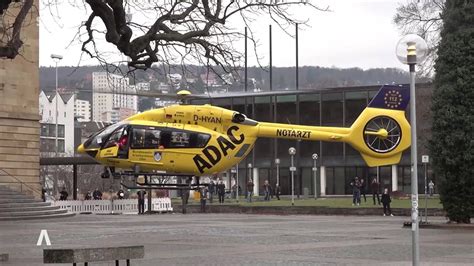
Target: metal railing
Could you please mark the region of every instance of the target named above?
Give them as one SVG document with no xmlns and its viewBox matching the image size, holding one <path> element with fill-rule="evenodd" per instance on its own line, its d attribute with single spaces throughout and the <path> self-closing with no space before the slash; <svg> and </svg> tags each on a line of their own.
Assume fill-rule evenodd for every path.
<svg viewBox="0 0 474 266">
<path fill-rule="evenodd" d="M 0 169 L 0 185 L 5 185 L 11 188 L 14 188 L 19 187 L 19 192 L 31 192 L 34 196 L 38 196 L 41 198 L 42 194 L 42 191 L 32 186 L 31 183 L 27 183 L 12 175 L 5 170 L 4 169 Z M 10 182 L 2 179 L 5 177 L 11 180 Z"/>
</svg>

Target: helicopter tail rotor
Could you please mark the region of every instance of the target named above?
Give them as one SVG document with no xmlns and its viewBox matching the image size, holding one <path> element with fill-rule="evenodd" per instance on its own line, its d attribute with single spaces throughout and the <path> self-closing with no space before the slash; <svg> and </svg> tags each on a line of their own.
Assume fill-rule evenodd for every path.
<svg viewBox="0 0 474 266">
<path fill-rule="evenodd" d="M 395 164 L 399 162 L 403 151 L 410 146 L 411 141 L 410 126 L 405 116 L 405 110 L 409 102 L 409 86 L 388 85 L 384 85 L 375 96 L 351 127 L 351 132 L 348 141 L 355 149 L 359 151 L 366 162 L 370 166 L 377 166 Z"/>
</svg>

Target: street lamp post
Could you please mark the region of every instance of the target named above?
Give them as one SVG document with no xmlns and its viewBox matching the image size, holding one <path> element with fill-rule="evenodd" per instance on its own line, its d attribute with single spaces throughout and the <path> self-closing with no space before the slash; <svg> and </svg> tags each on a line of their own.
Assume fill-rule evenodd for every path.
<svg viewBox="0 0 474 266">
<path fill-rule="evenodd" d="M 425 208 L 425 222 L 428 223 L 427 212 L 427 176 L 427 166 L 429 162 L 429 156 L 427 155 L 422 155 L 422 162 L 424 166 L 424 184 Z"/>
<path fill-rule="evenodd" d="M 239 200 L 239 171 L 238 173 L 239 169 L 238 171 L 239 167 L 237 163 L 236 168 L 236 201 L 238 204 Z"/>
<path fill-rule="evenodd" d="M 314 162 L 312 170 L 313 170 L 314 180 L 314 199 L 317 199 L 317 164 L 318 154 L 316 153 L 315 152 L 312 156 L 313 162 Z"/>
<path fill-rule="evenodd" d="M 59 96 L 58 89 L 58 62 L 64 58 L 60 55 L 55 54 L 51 54 L 51 58 L 55 61 L 55 157 L 58 157 L 58 100 Z M 57 185 L 59 166 L 56 166 L 55 171 L 55 179 L 53 183 L 53 195 L 55 195 L 57 190 L 58 190 Z"/>
<path fill-rule="evenodd" d="M 252 165 L 251 163 L 247 163 L 249 164 L 247 165 L 249 170 L 249 180 L 251 180 L 253 184 L 252 171 Z M 253 192 L 254 191 L 249 191 L 247 192 L 248 196 L 248 202 L 251 202 L 252 201 L 252 197 L 251 199 Z"/>
<path fill-rule="evenodd" d="M 294 167 L 294 155 L 296 154 L 296 150 L 294 147 L 290 147 L 288 151 L 291 158 L 291 165 L 290 169 L 291 175 L 291 192 L 292 206 L 294 206 L 294 172 L 296 171 L 296 167 Z"/>
<path fill-rule="evenodd" d="M 276 173 L 277 179 L 276 183 L 280 186 L 279 178 L 280 176 L 279 171 L 280 159 L 278 158 L 275 159 L 276 169 Z"/>
<path fill-rule="evenodd" d="M 411 215 L 412 223 L 412 264 L 415 266 L 419 266 L 419 234 L 418 211 L 418 197 L 417 152 L 416 116 L 416 106 L 415 83 L 415 67 L 418 62 L 422 62 L 426 55 L 427 49 L 426 42 L 419 36 L 414 34 L 410 34 L 403 37 L 398 43 L 396 49 L 396 54 L 401 63 L 409 64 L 410 78 L 410 113 L 411 135 L 411 181 L 412 199 L 411 197 L 412 205 Z"/>
<path fill-rule="evenodd" d="M 64 58 L 60 55 L 55 54 L 51 54 L 51 58 L 55 61 L 56 68 L 55 66 L 55 156 L 58 157 L 58 62 Z"/>
</svg>

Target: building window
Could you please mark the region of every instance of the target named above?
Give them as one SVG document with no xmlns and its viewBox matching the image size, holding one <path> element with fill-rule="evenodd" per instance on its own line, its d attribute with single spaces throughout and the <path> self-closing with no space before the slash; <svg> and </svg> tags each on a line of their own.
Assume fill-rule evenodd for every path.
<svg viewBox="0 0 474 266">
<path fill-rule="evenodd" d="M 43 152 L 56 152 L 56 140 L 53 138 L 42 138 L 44 137 L 40 138 L 40 151 Z M 64 153 L 65 151 L 65 143 L 64 139 L 58 139 L 58 152 L 60 153 Z"/>
<path fill-rule="evenodd" d="M 40 133 L 41 137 L 55 137 L 56 135 L 56 124 L 52 124 L 42 123 L 41 126 L 41 131 Z M 64 129 L 64 125 L 58 124 L 58 137 L 63 138 L 64 138 L 65 131 Z"/>
</svg>

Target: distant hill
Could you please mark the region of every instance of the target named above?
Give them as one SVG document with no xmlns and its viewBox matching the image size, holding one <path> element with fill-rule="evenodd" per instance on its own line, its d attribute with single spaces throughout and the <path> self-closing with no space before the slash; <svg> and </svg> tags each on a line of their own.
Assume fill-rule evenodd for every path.
<svg viewBox="0 0 474 266">
<path fill-rule="evenodd" d="M 408 83 L 409 77 L 408 72 L 393 68 L 381 68 L 364 70 L 359 68 L 349 68 L 345 69 L 320 67 L 314 66 L 303 66 L 299 68 L 299 89 L 310 89 L 330 87 L 340 87 L 383 84 L 400 83 Z M 80 99 L 91 100 L 92 78 L 91 73 L 97 71 L 105 71 L 101 66 L 83 66 L 79 67 L 58 67 L 58 87 L 79 91 L 78 98 Z M 156 89 L 156 85 L 160 82 L 167 82 L 165 72 L 176 73 L 180 73 L 180 67 L 172 67 L 171 70 L 163 70 L 163 68 L 157 67 L 146 71 L 136 70 L 130 78 L 131 83 L 140 82 L 151 82 L 152 89 Z M 273 90 L 295 89 L 295 67 L 273 67 Z M 248 67 L 248 86 L 249 90 L 259 89 L 263 91 L 269 90 L 269 73 L 267 69 L 263 69 L 256 67 Z M 54 90 L 55 86 L 55 67 L 40 67 L 40 88 L 47 91 Z M 199 76 L 206 73 L 206 68 L 197 66 L 189 66 L 188 69 L 198 81 L 188 85 L 190 90 L 196 93 L 202 93 L 204 90 L 204 84 Z M 224 86 L 232 90 L 242 90 L 243 86 L 243 70 L 239 71 L 240 77 L 236 78 L 232 85 Z M 222 80 L 219 84 L 225 84 Z M 79 92 L 85 90 L 89 92 Z"/>
</svg>

